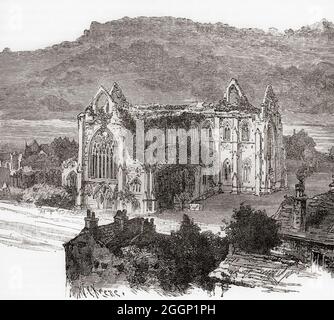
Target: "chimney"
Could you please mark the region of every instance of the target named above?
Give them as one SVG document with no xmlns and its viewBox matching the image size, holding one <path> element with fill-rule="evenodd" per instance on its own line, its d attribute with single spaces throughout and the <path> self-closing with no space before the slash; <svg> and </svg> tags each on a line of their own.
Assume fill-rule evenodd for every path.
<svg viewBox="0 0 334 320">
<path fill-rule="evenodd" d="M 114 215 L 114 220 L 116 225 L 120 231 L 123 231 L 124 229 L 125 224 L 127 221 L 128 219 L 127 212 L 124 208 L 124 210 L 117 210 L 115 217 Z"/>
<path fill-rule="evenodd" d="M 150 221 L 149 220 L 151 230 L 154 231 L 156 230 L 156 227 L 154 223 L 154 218 L 151 218 Z"/>
<path fill-rule="evenodd" d="M 295 185 L 295 188 L 296 194 L 294 198 L 293 213 L 293 228 L 297 230 L 298 231 L 303 232 L 305 231 L 306 221 L 307 196 L 304 192 L 305 189 L 303 180 L 299 182 L 299 183 Z"/>
<path fill-rule="evenodd" d="M 85 228 L 89 230 L 90 231 L 95 231 L 98 226 L 98 221 L 99 219 L 95 217 L 95 212 L 91 212 L 88 208 L 87 212 L 87 216 L 85 218 Z"/>
</svg>

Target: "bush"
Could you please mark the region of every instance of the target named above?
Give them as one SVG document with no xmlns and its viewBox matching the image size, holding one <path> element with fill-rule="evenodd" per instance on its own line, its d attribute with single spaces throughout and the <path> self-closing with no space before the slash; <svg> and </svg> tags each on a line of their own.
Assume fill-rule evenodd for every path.
<svg viewBox="0 0 334 320">
<path fill-rule="evenodd" d="M 235 209 L 232 217 L 234 221 L 232 221 L 227 229 L 227 236 L 230 243 L 237 249 L 250 253 L 269 254 L 271 249 L 281 244 L 278 233 L 279 227 L 275 219 L 267 216 L 265 210 L 254 210 L 248 205 L 241 205 L 239 210 Z"/>
<path fill-rule="evenodd" d="M 213 290 L 214 283 L 208 274 L 215 269 L 226 256 L 228 252 L 228 244 L 227 240 L 216 235 L 210 232 L 201 233 L 199 227 L 185 214 L 180 229 L 180 230 L 174 233 L 168 238 L 163 238 L 160 240 L 158 253 L 159 261 L 164 260 L 165 262 L 158 275 L 159 282 L 162 288 L 169 291 L 177 290 L 183 292 L 188 289 L 191 284 L 195 284 L 206 290 Z"/>
<path fill-rule="evenodd" d="M 4 200 L 13 200 L 11 201 L 21 202 L 23 199 L 23 194 L 24 190 L 19 188 L 11 187 L 10 187 L 6 190 L 2 190 L 0 193 L 0 198 Z"/>
<path fill-rule="evenodd" d="M 305 152 L 308 153 L 308 152 L 312 154 L 316 155 L 317 153 L 315 148 L 316 144 L 313 139 L 313 138 L 308 135 L 307 132 L 302 129 L 298 133 L 294 132 L 293 135 L 289 136 L 284 136 L 284 144 L 286 152 L 286 158 L 289 159 L 301 160 L 305 160 Z"/>
<path fill-rule="evenodd" d="M 225 259 L 228 252 L 228 244 L 227 240 L 216 235 L 211 232 L 200 232 L 200 228 L 185 214 L 180 230 L 173 233 L 169 236 L 159 234 L 155 234 L 137 241 L 133 244 L 122 248 L 117 255 L 121 262 L 123 267 L 121 271 L 130 285 L 137 288 L 144 287 L 159 287 L 169 293 L 173 293 L 177 294 L 185 292 L 192 285 L 196 285 L 206 290 L 213 290 L 215 281 L 208 274 L 216 268 L 217 268 L 220 262 Z"/>
<path fill-rule="evenodd" d="M 33 203 L 37 206 L 46 206 L 62 208 L 67 209 L 72 209 L 75 204 L 75 200 L 73 196 L 68 189 L 63 188 L 59 188 L 45 184 L 39 184 L 27 189 L 25 189 L 23 193 L 23 198 L 22 196 L 23 201 Z"/>
<path fill-rule="evenodd" d="M 149 287 L 158 283 L 157 275 L 159 267 L 159 261 L 156 255 L 150 252 L 145 248 L 141 249 L 135 246 L 131 246 L 123 249 L 122 251 L 124 255 L 124 270 L 122 271 L 126 273 L 126 278 L 130 285 L 135 287 L 144 286 Z"/>
</svg>

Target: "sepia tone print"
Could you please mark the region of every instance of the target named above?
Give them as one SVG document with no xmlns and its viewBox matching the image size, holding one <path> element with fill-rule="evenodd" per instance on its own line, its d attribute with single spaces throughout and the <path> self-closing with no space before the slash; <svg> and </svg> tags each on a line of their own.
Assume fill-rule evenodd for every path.
<svg viewBox="0 0 334 320">
<path fill-rule="evenodd" d="M 284 20 L 285 28 L 259 27 L 263 20 L 254 13 L 254 27 L 245 27 L 244 9 L 237 5 L 241 19 L 235 27 L 220 19 L 190 19 L 184 6 L 185 18 L 172 14 L 154 16 L 137 14 L 120 18 L 112 15 L 99 23 L 88 12 L 89 28 L 80 28 L 80 35 L 72 38 L 64 32 L 62 40 L 26 49 L 12 49 L 1 41 L 0 66 L 0 252 L 5 259 L 1 261 L 0 299 L 170 299 L 182 298 L 205 299 L 305 299 L 330 298 L 334 265 L 334 176 L 333 57 L 334 25 L 329 19 L 321 18 L 299 26 Z M 5 9 L 20 21 L 20 12 L 31 12 L 18 0 L 16 7 L 6 3 Z M 10 25 L 0 26 L 9 44 Z M 255 0 L 254 8 L 264 10 L 265 4 Z M 211 8 L 225 7 L 212 0 Z M 124 9 L 131 10 L 127 0 Z M 194 12 L 204 4 L 196 4 Z"/>
</svg>

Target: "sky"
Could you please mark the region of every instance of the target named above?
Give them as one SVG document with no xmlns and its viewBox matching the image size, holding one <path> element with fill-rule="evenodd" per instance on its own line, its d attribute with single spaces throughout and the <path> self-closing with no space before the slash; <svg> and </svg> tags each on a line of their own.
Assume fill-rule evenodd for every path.
<svg viewBox="0 0 334 320">
<path fill-rule="evenodd" d="M 149 16 L 169 16 L 189 18 L 199 22 L 222 22 L 238 27 L 254 27 L 264 29 L 275 27 L 281 30 L 289 28 L 296 28 L 319 21 L 323 18 L 334 21 L 334 0 L 281 0 L 277 1 L 259 0 L 248 1 L 244 0 L 235 1 L 227 0 L 113 0 L 96 0 L 92 1 L 82 0 L 0 0 L 0 50 L 8 46 L 12 51 L 25 50 L 34 50 L 67 40 L 72 42 L 82 34 L 84 29 L 88 29 L 92 21 L 104 22 L 124 17 Z"/>
</svg>

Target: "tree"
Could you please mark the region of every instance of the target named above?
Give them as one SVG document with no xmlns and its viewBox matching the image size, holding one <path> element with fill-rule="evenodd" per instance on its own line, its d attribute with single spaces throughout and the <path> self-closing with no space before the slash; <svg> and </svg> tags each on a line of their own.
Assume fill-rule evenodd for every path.
<svg viewBox="0 0 334 320">
<path fill-rule="evenodd" d="M 51 155 L 50 156 L 42 153 L 37 153 L 39 154 L 33 154 L 28 157 L 23 159 L 22 164 L 23 166 L 27 166 L 32 168 L 32 170 L 42 170 L 46 171 L 52 168 L 59 168 L 59 165 L 58 160 L 55 156 Z"/>
<path fill-rule="evenodd" d="M 117 200 L 122 202 L 122 205 L 125 206 L 129 203 L 132 205 L 132 209 L 136 209 L 140 207 L 140 203 L 133 192 L 129 189 L 128 185 L 124 186 L 123 190 L 118 190 L 118 185 L 114 186 L 110 184 L 105 182 L 101 182 L 94 192 L 94 198 L 98 198 L 102 202 L 105 200 L 109 200 L 110 202 L 114 204 Z"/>
<path fill-rule="evenodd" d="M 176 232 L 172 233 L 171 237 L 167 239 L 163 238 L 162 242 L 159 245 L 160 252 L 157 256 L 167 262 L 164 264 L 171 267 L 165 268 L 159 273 L 158 278 L 162 287 L 167 290 L 172 290 L 174 286 L 178 291 L 185 291 L 192 284 L 198 285 L 204 289 L 212 290 L 215 282 L 209 277 L 209 273 L 213 271 L 226 256 L 228 249 L 228 244 L 227 240 L 216 235 L 210 232 L 200 233 L 200 227 L 191 220 L 188 215 L 184 214 L 180 229 Z"/>
<path fill-rule="evenodd" d="M 184 191 L 179 194 L 175 195 L 176 200 L 180 205 L 180 209 L 183 211 L 185 208 L 187 203 L 188 204 L 191 200 L 191 193 Z"/>
<path fill-rule="evenodd" d="M 317 152 L 315 148 L 316 144 L 313 139 L 313 138 L 308 135 L 307 132 L 302 129 L 298 133 L 294 132 L 293 135 L 284 137 L 284 141 L 287 159 L 301 160 L 305 160 L 305 155 L 308 154 L 312 154 L 316 156 Z"/>
<path fill-rule="evenodd" d="M 256 210 L 247 205 L 241 204 L 239 209 L 235 209 L 232 218 L 233 220 L 227 229 L 227 237 L 229 241 L 235 249 L 239 249 L 248 253 L 269 254 L 272 248 L 279 245 L 281 242 L 279 238 L 278 231 L 279 227 L 275 219 L 267 216 L 265 210 Z"/>
<path fill-rule="evenodd" d="M 75 158 L 76 159 L 78 155 L 78 144 L 75 140 L 69 141 L 71 140 L 67 137 L 63 138 L 62 137 L 58 137 L 53 140 L 50 145 L 52 152 L 59 160 L 60 164 L 64 161 L 71 158 Z"/>
<path fill-rule="evenodd" d="M 174 208 L 174 199 L 178 200 L 183 207 L 186 202 L 189 202 L 191 200 L 194 189 L 195 183 L 195 175 L 197 168 L 193 165 L 180 165 L 166 165 L 155 173 L 155 179 L 154 192 L 160 208 Z"/>
<path fill-rule="evenodd" d="M 285 35 L 289 36 L 293 36 L 294 34 L 294 30 L 290 28 L 291 29 L 288 29 L 284 30 Z"/>
</svg>

